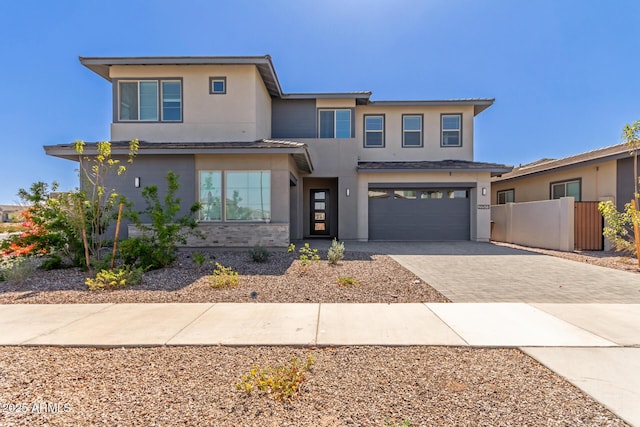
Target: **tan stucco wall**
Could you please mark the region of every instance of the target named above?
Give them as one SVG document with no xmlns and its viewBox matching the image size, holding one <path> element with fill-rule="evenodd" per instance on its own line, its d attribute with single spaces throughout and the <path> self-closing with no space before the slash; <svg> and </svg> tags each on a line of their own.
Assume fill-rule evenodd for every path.
<svg viewBox="0 0 640 427">
<path fill-rule="evenodd" d="M 358 155 L 361 161 L 416 161 L 427 160 L 434 161 L 455 159 L 473 161 L 473 147 L 474 121 L 473 106 L 452 106 L 448 107 L 440 106 L 405 106 L 401 107 L 391 106 L 377 106 L 356 106 L 355 136 L 359 143 Z M 363 148 L 364 137 L 363 118 L 364 114 L 385 114 L 385 148 Z M 402 114 L 423 114 L 423 147 L 417 148 L 402 148 Z M 462 147 L 441 147 L 441 114 L 462 114 Z"/>
<path fill-rule="evenodd" d="M 489 172 L 473 173 L 416 173 L 358 173 L 357 214 L 357 240 L 368 240 L 368 189 L 370 183 L 416 183 L 420 182 L 429 183 L 475 183 L 476 187 L 470 190 L 470 240 L 481 241 L 490 241 L 490 228 L 491 212 L 489 208 L 490 200 L 490 176 Z M 482 188 L 487 188 L 487 196 L 482 196 Z"/>
<path fill-rule="evenodd" d="M 199 182 L 198 170 L 219 170 L 223 171 L 234 170 L 248 171 L 271 170 L 271 223 L 289 223 L 289 215 L 290 211 L 289 206 L 290 197 L 289 193 L 290 171 L 289 155 L 282 154 L 248 155 L 195 155 L 196 183 L 196 200 L 198 196 Z"/>
<path fill-rule="evenodd" d="M 316 108 L 351 108 L 355 107 L 355 99 L 316 99 Z"/>
<path fill-rule="evenodd" d="M 256 94 L 255 92 L 256 107 L 255 111 L 256 117 L 256 139 L 266 139 L 271 138 L 271 97 L 256 67 L 254 69 L 254 75 Z"/>
<path fill-rule="evenodd" d="M 566 197 L 558 200 L 549 200 L 518 203 L 512 203 L 492 206 L 492 218 L 494 222 L 494 229 L 492 235 L 493 240 L 510 243 L 514 243 L 527 246 L 565 251 L 574 251 L 574 197 Z"/>
<path fill-rule="evenodd" d="M 111 140 L 128 140 L 135 138 L 151 142 L 189 142 L 252 141 L 268 136 L 270 132 L 270 100 L 265 99 L 265 89 L 259 87 L 262 83 L 254 65 L 217 65 L 169 66 L 112 66 L 110 72 L 111 79 L 142 78 L 183 78 L 183 123 L 111 123 Z M 227 77 L 227 94 L 209 94 L 209 77 Z"/>
<path fill-rule="evenodd" d="M 491 200 L 493 205 L 497 203 L 497 191 L 515 189 L 515 203 L 550 199 L 550 184 L 554 182 L 582 178 L 581 190 L 582 201 L 598 201 L 602 198 L 611 197 L 615 201 L 616 191 L 616 161 L 612 160 L 595 164 L 558 171 L 553 171 L 534 176 L 520 178 L 509 181 L 493 181 L 492 186 Z"/>
</svg>

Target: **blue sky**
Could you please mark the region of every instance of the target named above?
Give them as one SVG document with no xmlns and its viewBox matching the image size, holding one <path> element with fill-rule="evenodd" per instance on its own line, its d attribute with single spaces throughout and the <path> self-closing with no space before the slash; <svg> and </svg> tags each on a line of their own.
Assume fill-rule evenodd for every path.
<svg viewBox="0 0 640 427">
<path fill-rule="evenodd" d="M 271 55 L 284 92 L 322 92 L 371 90 L 373 100 L 485 97 L 497 98 L 495 104 L 476 118 L 475 160 L 517 165 L 545 157 L 561 157 L 620 142 L 622 125 L 640 118 L 640 2 L 634 0 L 605 1 L 588 0 L 400 0 L 378 1 L 374 0 L 164 1 L 20 1 L 5 2 L 0 20 L 0 51 L 3 101 L 1 107 L 0 205 L 18 202 L 17 190 L 37 181 L 59 181 L 63 190 L 76 187 L 75 163 L 45 156 L 42 146 L 79 140 L 94 141 L 108 139 L 111 116 L 111 90 L 108 82 L 79 64 L 77 56 Z"/>
</svg>

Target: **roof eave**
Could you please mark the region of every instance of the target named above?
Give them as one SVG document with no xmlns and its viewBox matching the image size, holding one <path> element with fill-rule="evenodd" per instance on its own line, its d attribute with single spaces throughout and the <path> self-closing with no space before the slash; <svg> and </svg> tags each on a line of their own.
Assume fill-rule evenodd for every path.
<svg viewBox="0 0 640 427">
<path fill-rule="evenodd" d="M 190 56 L 181 57 L 173 56 L 151 57 L 79 57 L 80 63 L 110 82 L 109 68 L 114 65 L 131 66 L 142 65 L 146 66 L 163 65 L 255 65 L 260 73 L 263 80 L 271 95 L 277 97 L 282 97 L 282 90 L 270 56 L 270 55 L 263 56 L 223 56 L 219 57 L 207 56 L 198 57 Z"/>
</svg>

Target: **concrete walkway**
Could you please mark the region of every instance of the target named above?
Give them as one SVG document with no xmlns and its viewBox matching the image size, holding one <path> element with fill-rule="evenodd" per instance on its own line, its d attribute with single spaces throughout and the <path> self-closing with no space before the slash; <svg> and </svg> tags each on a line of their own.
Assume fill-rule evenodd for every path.
<svg viewBox="0 0 640 427">
<path fill-rule="evenodd" d="M 0 345 L 122 346 L 157 345 L 270 345 L 319 346 L 332 345 L 441 345 L 491 347 L 601 347 L 640 346 L 640 305 L 562 305 L 511 303 L 454 304 L 439 303 L 415 304 L 260 304 L 203 303 L 199 304 L 102 304 L 44 305 L 28 304 L 0 305 Z"/>
</svg>

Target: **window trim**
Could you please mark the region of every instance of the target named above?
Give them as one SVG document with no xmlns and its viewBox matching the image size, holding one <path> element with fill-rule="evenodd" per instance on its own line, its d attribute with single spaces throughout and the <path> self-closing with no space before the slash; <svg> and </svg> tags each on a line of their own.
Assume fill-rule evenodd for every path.
<svg viewBox="0 0 640 427">
<path fill-rule="evenodd" d="M 549 200 L 557 200 L 559 199 L 554 199 L 553 194 L 553 188 L 555 185 L 564 184 L 565 188 L 564 197 L 567 197 L 566 185 L 570 183 L 577 182 L 579 186 L 579 200 L 577 199 L 574 201 L 578 202 L 582 201 L 582 177 L 573 178 L 564 180 L 554 181 L 549 184 Z"/>
<path fill-rule="evenodd" d="M 336 115 L 337 111 L 348 111 L 350 120 L 349 127 L 349 138 L 353 138 L 354 112 L 354 108 L 342 108 L 337 107 L 333 108 L 317 108 L 317 139 L 345 139 L 345 137 L 336 137 L 337 124 Z M 325 112 L 328 111 L 333 111 L 334 121 L 333 137 L 321 137 L 321 127 L 320 122 L 321 112 Z"/>
<path fill-rule="evenodd" d="M 215 77 L 209 77 L 209 94 L 218 95 L 222 95 L 227 94 L 227 77 L 225 76 L 219 76 Z M 222 81 L 224 86 L 224 90 L 220 92 L 221 91 L 215 91 L 213 86 L 214 82 L 218 82 L 216 81 Z"/>
<path fill-rule="evenodd" d="M 440 127 L 441 131 L 440 145 L 443 148 L 459 148 L 463 146 L 463 129 L 462 131 L 463 123 L 463 113 L 441 113 Z M 444 134 L 445 130 L 443 124 L 445 116 L 457 116 L 459 119 L 459 127 L 457 131 L 459 135 L 459 144 L 455 145 L 444 145 Z M 451 129 L 446 131 L 452 131 Z"/>
<path fill-rule="evenodd" d="M 386 142 L 386 118 L 385 114 L 363 114 L 363 148 L 385 148 Z M 367 130 L 366 123 L 367 117 L 382 117 L 382 130 L 378 131 L 379 130 Z M 382 145 L 367 145 L 367 133 L 369 132 L 382 133 Z"/>
<path fill-rule="evenodd" d="M 496 193 L 496 204 L 500 205 L 503 204 L 511 203 L 515 203 L 515 188 L 509 188 L 511 189 L 498 190 Z M 510 192 L 513 194 L 513 202 L 507 202 L 505 196 L 505 201 L 504 203 L 500 203 L 500 195 L 503 193 L 507 193 Z"/>
<path fill-rule="evenodd" d="M 402 148 L 420 148 L 424 147 L 424 114 L 402 114 Z M 405 145 L 405 132 L 412 132 L 414 133 L 419 131 L 411 130 L 405 130 L 405 117 L 420 117 L 420 145 Z"/>
<path fill-rule="evenodd" d="M 138 124 L 147 123 L 184 123 L 184 100 L 183 79 L 180 77 L 151 77 L 149 78 L 119 78 L 113 80 L 113 97 L 114 101 L 113 112 L 113 123 L 134 123 Z M 121 110 L 121 83 L 137 83 L 138 87 L 137 91 L 138 97 L 138 118 L 140 115 L 140 104 L 139 99 L 140 95 L 139 82 L 157 82 L 157 119 L 153 120 L 128 120 L 120 118 Z M 164 113 L 163 108 L 163 93 L 162 82 L 180 82 L 180 120 L 163 120 Z"/>
</svg>

